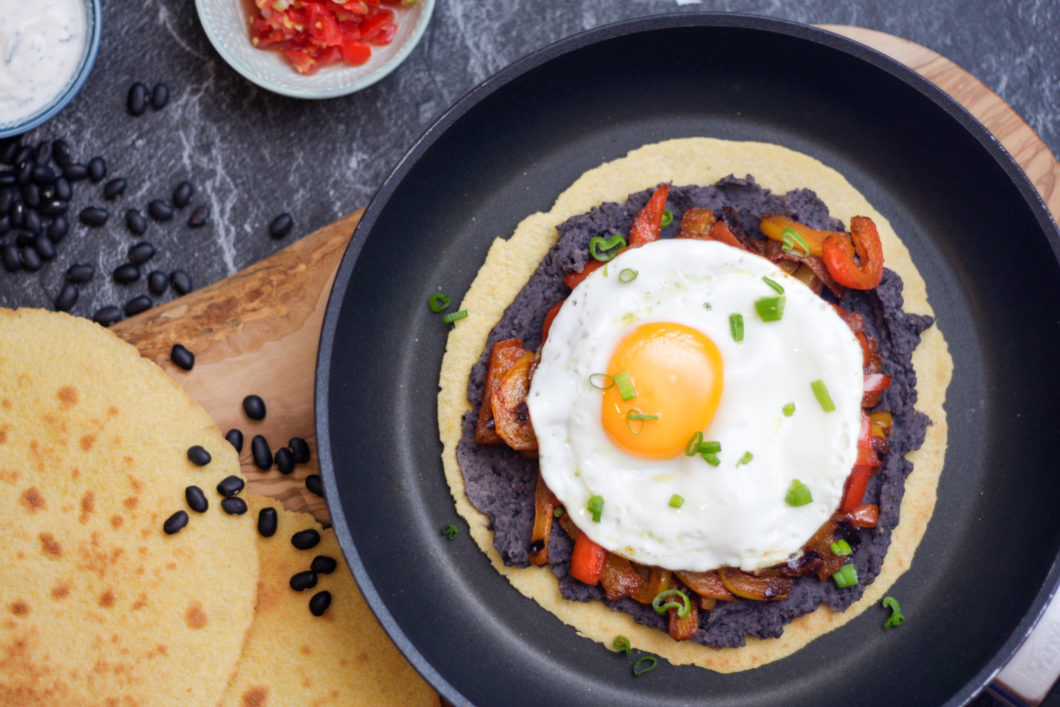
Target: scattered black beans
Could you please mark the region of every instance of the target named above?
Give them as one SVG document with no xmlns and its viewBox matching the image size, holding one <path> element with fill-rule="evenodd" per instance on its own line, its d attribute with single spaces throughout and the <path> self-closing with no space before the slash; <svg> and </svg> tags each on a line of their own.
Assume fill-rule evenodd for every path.
<svg viewBox="0 0 1060 707">
<path fill-rule="evenodd" d="M 244 442 L 244 437 L 242 432 L 238 429 L 232 428 L 225 435 L 225 439 L 234 447 L 237 452 L 241 453 Z"/>
<path fill-rule="evenodd" d="M 23 219 L 22 228 L 34 235 L 41 233 L 43 229 L 43 224 L 39 214 L 35 211 L 31 210 L 27 210 L 24 215 Z"/>
<path fill-rule="evenodd" d="M 305 483 L 307 490 L 316 495 L 322 497 L 324 496 L 324 490 L 322 484 L 322 480 L 321 476 L 317 474 L 306 476 Z"/>
<path fill-rule="evenodd" d="M 254 463 L 260 470 L 267 471 L 272 467 L 273 461 L 273 455 L 265 437 L 259 434 L 252 438 L 251 450 Z"/>
<path fill-rule="evenodd" d="M 82 284 L 87 283 L 92 280 L 94 273 L 94 267 L 89 263 L 71 265 L 66 271 L 65 278 L 69 283 Z"/>
<path fill-rule="evenodd" d="M 203 491 L 199 486 L 191 485 L 185 488 L 185 497 L 189 507 L 195 512 L 202 513 L 208 509 L 209 505 L 208 499 Z"/>
<path fill-rule="evenodd" d="M 242 478 L 234 475 L 230 475 L 217 484 L 217 489 L 218 493 L 227 498 L 238 494 L 244 489 L 244 482 Z"/>
<path fill-rule="evenodd" d="M 103 188 L 103 195 L 106 200 L 113 200 L 120 196 L 125 192 L 127 185 L 126 178 L 119 177 L 110 180 L 106 182 Z"/>
<path fill-rule="evenodd" d="M 173 345 L 170 356 L 172 362 L 180 368 L 187 371 L 192 370 L 195 360 L 195 354 L 182 345 L 178 343 Z"/>
<path fill-rule="evenodd" d="M 21 186 L 20 190 L 20 194 L 23 204 L 27 207 L 34 210 L 39 208 L 41 203 L 41 191 L 39 186 L 33 183 L 28 183 Z"/>
<path fill-rule="evenodd" d="M 33 168 L 31 177 L 33 182 L 39 186 L 44 186 L 52 184 L 56 181 L 58 175 L 51 167 L 44 165 L 38 165 Z"/>
<path fill-rule="evenodd" d="M 93 321 L 103 326 L 108 327 L 122 319 L 122 311 L 117 306 L 109 305 L 101 308 L 96 311 L 93 316 Z"/>
<path fill-rule="evenodd" d="M 318 555 L 312 562 L 310 567 L 312 571 L 318 574 L 329 574 L 335 571 L 338 563 L 334 558 L 323 555 Z"/>
<path fill-rule="evenodd" d="M 138 265 L 145 263 L 153 257 L 156 253 L 156 249 L 151 243 L 145 242 L 139 242 L 129 248 L 127 256 L 129 260 Z"/>
<path fill-rule="evenodd" d="M 202 204 L 193 211 L 188 220 L 187 225 L 192 228 L 199 228 L 206 224 L 209 218 L 210 210 L 209 206 L 205 204 Z"/>
<path fill-rule="evenodd" d="M 241 515 L 247 511 L 247 504 L 243 499 L 236 497 L 226 497 L 221 502 L 221 506 L 224 511 L 231 515 Z"/>
<path fill-rule="evenodd" d="M 276 533 L 278 524 L 278 516 L 276 510 L 270 507 L 260 509 L 259 513 L 257 526 L 259 534 L 265 537 L 271 537 Z"/>
<path fill-rule="evenodd" d="M 63 201 L 69 201 L 72 197 L 72 187 L 69 180 L 64 176 L 57 179 L 54 185 L 54 193 L 55 197 Z"/>
<path fill-rule="evenodd" d="M 21 268 L 21 261 L 19 257 L 17 245 L 9 242 L 0 246 L 0 258 L 5 269 L 9 272 L 18 272 Z"/>
<path fill-rule="evenodd" d="M 156 199 L 149 202 L 147 209 L 149 216 L 156 221 L 163 222 L 171 220 L 174 214 L 172 206 L 163 200 Z"/>
<path fill-rule="evenodd" d="M 293 218 L 289 212 L 283 212 L 272 219 L 269 225 L 269 233 L 272 238 L 277 239 L 281 239 L 287 236 L 290 232 L 293 226 Z"/>
<path fill-rule="evenodd" d="M 192 283 L 189 275 L 184 270 L 176 270 L 170 273 L 170 283 L 176 292 L 181 295 L 186 294 L 192 290 Z"/>
<path fill-rule="evenodd" d="M 51 159 L 52 153 L 52 143 L 43 140 L 35 149 L 33 156 L 35 162 L 39 164 L 45 164 Z"/>
<path fill-rule="evenodd" d="M 62 287 L 54 302 L 54 306 L 56 310 L 66 312 L 70 311 L 78 299 L 79 295 L 79 290 L 76 284 L 67 281 Z"/>
<path fill-rule="evenodd" d="M 148 223 L 142 213 L 135 209 L 128 209 L 125 214 L 125 222 L 127 230 L 134 235 L 138 236 L 142 235 L 146 232 Z"/>
<path fill-rule="evenodd" d="M 90 175 L 86 165 L 79 163 L 69 163 L 64 165 L 62 171 L 63 176 L 70 182 L 75 182 L 84 180 Z"/>
<path fill-rule="evenodd" d="M 97 183 L 103 180 L 107 173 L 107 168 L 105 160 L 100 155 L 91 159 L 87 166 L 87 175 L 91 181 Z M 69 180 L 69 175 L 66 175 Z"/>
<path fill-rule="evenodd" d="M 210 463 L 212 458 L 208 451 L 200 445 L 195 445 L 187 448 L 187 458 L 194 464 L 201 467 Z"/>
<path fill-rule="evenodd" d="M 21 143 L 14 139 L 10 140 L 6 140 L 0 144 L 0 162 L 7 164 L 11 164 L 15 162 L 17 154 L 21 148 Z"/>
<path fill-rule="evenodd" d="M 80 221 L 86 225 L 92 227 L 101 227 L 106 223 L 109 217 L 109 213 L 106 209 L 99 207 L 87 207 L 82 209 L 79 215 Z"/>
<path fill-rule="evenodd" d="M 127 109 L 130 115 L 137 117 L 142 115 L 146 111 L 148 96 L 148 89 L 146 85 L 140 82 L 134 82 L 130 88 L 127 97 Z"/>
<path fill-rule="evenodd" d="M 157 296 L 163 295 L 168 288 L 169 283 L 168 276 L 163 271 L 155 270 L 149 273 L 147 277 L 148 287 L 149 291 Z"/>
<path fill-rule="evenodd" d="M 8 212 L 10 224 L 13 228 L 20 228 L 23 226 L 25 217 L 25 208 L 21 201 L 16 201 L 9 207 Z"/>
<path fill-rule="evenodd" d="M 304 591 L 315 587 L 317 583 L 317 575 L 311 571 L 303 571 L 291 576 L 289 583 L 292 590 L 299 591 Z"/>
<path fill-rule="evenodd" d="M 66 141 L 60 138 L 52 141 L 52 157 L 54 162 L 61 167 L 65 166 L 71 162 L 71 153 L 69 145 Z"/>
<path fill-rule="evenodd" d="M 266 407 L 264 401 L 260 396 L 252 394 L 245 397 L 242 404 L 245 413 L 251 420 L 263 420 L 266 415 Z"/>
<path fill-rule="evenodd" d="M 65 214 L 69 207 L 67 202 L 57 198 L 44 198 L 38 209 L 41 215 L 49 218 L 53 218 Z"/>
<path fill-rule="evenodd" d="M 150 100 L 152 108 L 159 110 L 163 109 L 168 103 L 169 97 L 170 95 L 168 86 L 164 83 L 159 82 L 155 85 L 151 92 Z"/>
<path fill-rule="evenodd" d="M 163 529 L 165 533 L 171 535 L 176 533 L 183 529 L 188 523 L 189 518 L 185 511 L 179 510 L 170 516 L 163 524 Z"/>
<path fill-rule="evenodd" d="M 293 546 L 300 550 L 306 550 L 315 547 L 320 541 L 321 537 L 318 531 L 312 528 L 300 531 L 292 535 L 291 542 Z"/>
<path fill-rule="evenodd" d="M 45 233 L 40 233 L 34 240 L 34 249 L 43 261 L 52 261 L 56 256 L 56 251 L 54 243 Z"/>
<path fill-rule="evenodd" d="M 35 272 L 41 268 L 43 264 L 35 248 L 29 245 L 23 245 L 19 250 L 19 258 L 23 269 L 29 272 Z"/>
<path fill-rule="evenodd" d="M 33 162 L 27 159 L 19 162 L 16 171 L 16 181 L 19 185 L 28 183 L 32 180 L 34 164 Z"/>
<path fill-rule="evenodd" d="M 304 438 L 298 437 L 294 437 L 289 440 L 288 446 L 292 452 L 295 463 L 304 464 L 310 460 L 310 449 L 308 444 Z"/>
<path fill-rule="evenodd" d="M 274 461 L 279 471 L 283 474 L 289 474 L 293 472 L 295 465 L 292 453 L 287 447 L 282 447 L 276 450 L 274 457 Z"/>
<path fill-rule="evenodd" d="M 315 616 L 320 617 L 326 612 L 330 605 L 332 598 L 330 591 L 325 590 L 317 593 L 310 599 L 309 604 L 310 612 Z"/>
<path fill-rule="evenodd" d="M 146 311 L 154 306 L 153 300 L 147 295 L 139 295 L 127 301 L 124 306 L 124 311 L 127 316 L 133 316 L 142 312 Z"/>
<path fill-rule="evenodd" d="M 190 181 L 181 181 L 175 188 L 172 195 L 172 201 L 174 206 L 178 208 L 182 208 L 188 205 L 194 192 L 194 187 Z"/>
<path fill-rule="evenodd" d="M 141 271 L 138 265 L 134 263 L 124 263 L 115 268 L 112 274 L 113 280 L 119 284 L 129 284 L 138 280 L 141 275 Z"/>
<path fill-rule="evenodd" d="M 53 221 L 49 225 L 47 232 L 53 242 L 58 243 L 62 241 L 69 232 L 69 223 L 65 216 L 60 215 L 55 217 Z"/>
</svg>

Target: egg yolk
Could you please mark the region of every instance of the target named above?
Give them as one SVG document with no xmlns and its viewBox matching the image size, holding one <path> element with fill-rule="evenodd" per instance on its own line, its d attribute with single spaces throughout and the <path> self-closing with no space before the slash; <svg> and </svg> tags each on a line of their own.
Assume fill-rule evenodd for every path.
<svg viewBox="0 0 1060 707">
<path fill-rule="evenodd" d="M 618 384 L 604 389 L 601 413 L 602 426 L 612 442 L 630 454 L 643 458 L 664 459 L 683 453 L 695 432 L 704 430 L 716 412 L 722 394 L 723 370 L 721 354 L 712 340 L 701 332 L 686 325 L 669 322 L 656 322 L 641 325 L 621 340 L 614 350 L 606 372 L 613 378 L 622 372 L 627 373 L 636 396 L 624 401 Z"/>
</svg>

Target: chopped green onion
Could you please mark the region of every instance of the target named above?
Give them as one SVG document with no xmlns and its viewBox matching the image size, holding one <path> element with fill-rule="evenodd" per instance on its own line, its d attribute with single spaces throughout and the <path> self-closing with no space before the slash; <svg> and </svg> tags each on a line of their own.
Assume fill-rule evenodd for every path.
<svg viewBox="0 0 1060 707">
<path fill-rule="evenodd" d="M 559 518 L 563 516 L 565 512 L 563 506 L 558 507 L 554 508 L 553 513 L 554 518 Z"/>
<path fill-rule="evenodd" d="M 598 236 L 591 238 L 589 246 L 590 254 L 595 260 L 602 262 L 606 262 L 615 257 L 619 251 L 627 245 L 625 238 L 619 234 L 613 234 L 610 238 L 606 239 L 602 237 Z"/>
<path fill-rule="evenodd" d="M 676 609 L 678 618 L 685 618 L 691 609 L 691 604 L 687 595 L 675 588 L 660 591 L 653 599 L 651 603 L 654 610 L 660 614 L 664 614 L 670 608 Z M 681 603 L 674 601 L 662 602 L 669 597 L 679 598 Z"/>
<path fill-rule="evenodd" d="M 615 383 L 612 377 L 604 373 L 594 373 L 589 376 L 589 382 L 593 387 L 602 390 L 610 389 Z"/>
<path fill-rule="evenodd" d="M 753 458 L 753 454 L 749 451 L 746 451 L 740 458 L 737 462 L 737 466 L 747 464 L 751 462 Z"/>
<path fill-rule="evenodd" d="M 595 495 L 589 499 L 586 509 L 591 513 L 594 522 L 600 522 L 604 501 L 603 496 Z"/>
<path fill-rule="evenodd" d="M 700 453 L 716 454 L 722 450 L 721 442 L 717 441 L 703 441 L 698 445 L 697 450 Z"/>
<path fill-rule="evenodd" d="M 847 556 L 852 554 L 852 548 L 846 540 L 841 539 L 831 544 L 830 548 L 833 553 L 838 556 Z"/>
<path fill-rule="evenodd" d="M 886 596 L 882 601 L 882 606 L 887 609 L 891 609 L 891 615 L 884 624 L 884 628 L 887 629 L 898 626 L 904 623 L 904 618 L 897 600 L 890 596 Z"/>
<path fill-rule="evenodd" d="M 785 501 L 790 505 L 796 507 L 806 505 L 812 502 L 812 495 L 809 488 L 796 479 L 792 483 L 785 497 Z"/>
<path fill-rule="evenodd" d="M 603 269 L 603 273 L 604 277 L 608 277 L 609 266 L 605 265 Z"/>
<path fill-rule="evenodd" d="M 634 408 L 627 411 L 626 419 L 627 427 L 633 435 L 639 434 L 643 427 L 644 421 L 649 421 L 656 420 L 660 417 L 656 414 L 645 414 Z M 632 422 L 638 422 L 641 423 L 634 428 Z"/>
<path fill-rule="evenodd" d="M 778 283 L 767 276 L 762 277 L 763 282 L 779 294 L 783 294 L 784 290 L 783 286 Z"/>
<path fill-rule="evenodd" d="M 618 392 L 623 400 L 628 401 L 638 396 L 633 386 L 628 372 L 623 371 L 615 374 L 613 377 L 614 384 L 618 387 Z"/>
<path fill-rule="evenodd" d="M 720 460 L 715 453 L 701 453 L 701 457 L 710 465 L 716 467 L 720 465 Z"/>
<path fill-rule="evenodd" d="M 429 298 L 428 305 L 431 311 L 435 313 L 439 313 L 445 310 L 450 305 L 451 301 L 450 297 L 440 292 L 435 293 Z"/>
<path fill-rule="evenodd" d="M 790 228 L 786 228 L 781 232 L 782 244 L 782 250 L 785 252 L 794 252 L 796 249 L 796 244 L 802 252 L 795 254 L 807 258 L 810 254 L 810 248 L 804 239 L 794 230 Z"/>
<path fill-rule="evenodd" d="M 673 494 L 669 501 L 669 506 L 673 508 L 681 508 L 686 500 L 678 494 Z"/>
<path fill-rule="evenodd" d="M 632 669 L 634 676 L 639 676 L 652 670 L 657 666 L 657 658 L 651 655 L 643 655 L 634 662 Z"/>
<path fill-rule="evenodd" d="M 763 322 L 769 322 L 778 321 L 782 318 L 786 299 L 782 294 L 774 297 L 763 297 L 755 301 L 755 308 L 758 315 Z"/>
<path fill-rule="evenodd" d="M 783 406 L 782 411 L 784 416 L 788 417 L 792 416 L 795 411 L 795 402 L 789 402 Z"/>
<path fill-rule="evenodd" d="M 627 656 L 631 656 L 631 646 L 629 640 L 625 636 L 619 635 L 613 640 L 612 647 L 617 652 L 624 652 Z"/>
<path fill-rule="evenodd" d="M 712 310 L 712 306 L 709 302 L 703 304 L 703 308 L 709 311 L 710 310 Z"/>
<path fill-rule="evenodd" d="M 468 315 L 468 310 L 459 310 L 461 311 L 454 312 L 447 314 L 443 315 L 442 322 L 448 324 L 467 317 Z"/>
<path fill-rule="evenodd" d="M 620 283 L 629 283 L 636 279 L 638 275 L 638 271 L 630 268 L 625 268 L 620 271 L 618 278 Z"/>
<path fill-rule="evenodd" d="M 664 209 L 661 219 L 661 228 L 665 229 L 672 223 L 673 219 L 673 212 L 669 209 Z"/>
<path fill-rule="evenodd" d="M 452 524 L 448 524 L 441 529 L 441 534 L 445 536 L 450 540 L 452 540 L 456 538 L 459 532 L 457 527 Z"/>
<path fill-rule="evenodd" d="M 858 578 L 856 569 L 853 564 L 845 564 L 831 576 L 838 588 L 846 588 L 858 585 Z"/>
<path fill-rule="evenodd" d="M 737 342 L 742 342 L 744 335 L 744 324 L 742 315 L 738 313 L 734 313 L 729 316 L 730 329 L 733 340 Z"/>
<path fill-rule="evenodd" d="M 827 413 L 836 410 L 835 405 L 824 382 L 820 378 L 811 383 L 811 387 L 816 398 L 823 410 Z"/>
<path fill-rule="evenodd" d="M 685 454 L 690 457 L 695 455 L 698 451 L 699 445 L 703 438 L 701 433 L 703 432 L 697 431 L 692 437 L 687 445 L 686 444 Z"/>
</svg>

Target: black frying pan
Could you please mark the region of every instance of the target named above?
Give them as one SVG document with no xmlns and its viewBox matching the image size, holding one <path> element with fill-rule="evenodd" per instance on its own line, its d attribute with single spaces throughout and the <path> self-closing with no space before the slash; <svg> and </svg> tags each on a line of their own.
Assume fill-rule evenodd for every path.
<svg viewBox="0 0 1060 707">
<path fill-rule="evenodd" d="M 1059 283 L 1057 230 L 1027 178 L 985 129 L 938 89 L 902 65 L 848 40 L 809 27 L 755 17 L 681 14 L 624 23 L 580 34 L 516 63 L 471 92 L 429 129 L 387 179 L 366 212 L 337 275 L 322 334 L 316 396 L 320 460 L 336 531 L 359 584 L 387 631 L 418 669 L 453 703 L 617 704 L 710 702 L 723 705 L 960 703 L 974 695 L 1023 639 L 1058 579 L 1060 475 L 1057 471 L 1060 326 L 1054 304 Z M 908 621 L 899 630 L 881 631 L 886 612 L 871 610 L 787 659 L 749 672 L 727 675 L 667 664 L 634 679 L 625 658 L 585 640 L 510 587 L 472 542 L 456 514 L 442 473 L 435 410 L 438 372 L 447 329 L 425 304 L 437 287 L 458 296 L 468 287 L 493 236 L 509 234 L 524 215 L 549 208 L 556 195 L 587 169 L 649 141 L 697 135 L 776 142 L 817 157 L 842 172 L 890 220 L 918 263 L 953 355 L 956 370 L 947 401 L 951 437 L 937 509 L 910 571 L 893 586 Z M 455 521 L 463 532 L 453 543 L 440 536 L 440 527 Z"/>
</svg>

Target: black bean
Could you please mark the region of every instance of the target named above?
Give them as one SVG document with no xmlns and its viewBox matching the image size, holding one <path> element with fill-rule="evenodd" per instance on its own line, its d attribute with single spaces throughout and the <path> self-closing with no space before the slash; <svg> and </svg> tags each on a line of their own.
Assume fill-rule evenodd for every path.
<svg viewBox="0 0 1060 707">
<path fill-rule="evenodd" d="M 300 550 L 306 550 L 315 547 L 320 541 L 321 537 L 318 531 L 314 529 L 306 529 L 293 534 L 291 538 L 291 542 L 294 547 Z"/>
<path fill-rule="evenodd" d="M 79 214 L 80 221 L 86 225 L 92 227 L 101 227 L 106 223 L 109 217 L 109 213 L 106 209 L 99 207 L 85 207 Z"/>
<path fill-rule="evenodd" d="M 106 200 L 113 200 L 120 196 L 125 192 L 127 185 L 126 178 L 118 177 L 105 182 L 103 189 L 103 195 Z"/>
<path fill-rule="evenodd" d="M 174 214 L 172 206 L 163 200 L 156 199 L 149 202 L 147 209 L 149 216 L 156 221 L 163 222 L 171 220 Z"/>
<path fill-rule="evenodd" d="M 125 214 L 125 222 L 127 230 L 134 235 L 139 236 L 144 234 L 147 228 L 148 222 L 141 212 L 135 209 L 128 209 Z"/>
<path fill-rule="evenodd" d="M 148 90 L 147 86 L 140 82 L 134 82 L 130 87 L 127 96 L 127 109 L 130 115 L 136 117 L 140 116 L 146 111 L 148 95 Z"/>
<path fill-rule="evenodd" d="M 108 327 L 122 319 L 122 312 L 117 306 L 109 305 L 101 308 L 96 311 L 93 316 L 93 321 L 103 326 Z"/>
<path fill-rule="evenodd" d="M 295 465 L 292 453 L 287 447 L 282 447 L 277 449 L 274 456 L 274 460 L 278 470 L 283 474 L 289 474 L 293 472 Z"/>
<path fill-rule="evenodd" d="M 68 204 L 66 201 L 56 198 L 44 201 L 39 208 L 39 213 L 43 216 L 50 218 L 54 218 L 64 215 L 68 209 Z"/>
<path fill-rule="evenodd" d="M 35 248 L 29 245 L 19 247 L 19 258 L 23 269 L 29 272 L 35 272 L 41 268 L 43 264 Z"/>
<path fill-rule="evenodd" d="M 189 371 L 193 368 L 195 360 L 195 355 L 183 345 L 178 343 L 173 345 L 170 356 L 172 362 L 180 368 Z"/>
<path fill-rule="evenodd" d="M 304 571 L 295 574 L 291 577 L 289 583 L 292 590 L 299 591 L 304 591 L 315 587 L 317 583 L 317 575 L 311 571 Z"/>
<path fill-rule="evenodd" d="M 317 593 L 309 600 L 309 611 L 315 616 L 320 617 L 326 612 L 330 605 L 332 598 L 330 591 L 325 590 Z"/>
<path fill-rule="evenodd" d="M 324 492 L 321 476 L 318 474 L 313 474 L 306 477 L 305 482 L 306 489 L 317 496 L 324 497 Z"/>
<path fill-rule="evenodd" d="M 273 461 L 273 456 L 267 441 L 263 435 L 255 435 L 252 439 L 251 450 L 254 463 L 263 471 L 267 471 L 272 467 Z"/>
<path fill-rule="evenodd" d="M 94 275 L 94 267 L 89 263 L 71 265 L 66 271 L 65 278 L 68 282 L 78 284 L 83 284 L 91 281 Z"/>
<path fill-rule="evenodd" d="M 242 403 L 245 414 L 252 420 L 263 420 L 266 415 L 266 407 L 264 401 L 260 396 L 252 394 L 245 397 Z"/>
<path fill-rule="evenodd" d="M 0 187 L 0 212 L 7 212 L 14 200 L 16 192 L 14 187 Z"/>
<path fill-rule="evenodd" d="M 114 270 L 112 275 L 115 282 L 122 284 L 129 284 L 138 280 L 141 275 L 141 269 L 134 263 L 123 263 Z"/>
<path fill-rule="evenodd" d="M 192 183 L 188 181 L 181 181 L 175 188 L 172 195 L 172 201 L 174 206 L 178 208 L 182 208 L 188 205 L 194 192 L 194 187 Z"/>
<path fill-rule="evenodd" d="M 0 256 L 5 270 L 9 272 L 18 272 L 21 268 L 21 261 L 19 257 L 17 245 L 9 242 L 0 246 Z"/>
<path fill-rule="evenodd" d="M 192 290 L 192 283 L 189 275 L 184 270 L 176 270 L 170 273 L 170 283 L 176 292 L 181 295 L 186 294 Z"/>
<path fill-rule="evenodd" d="M 76 182 L 86 179 L 89 175 L 88 169 L 86 165 L 79 163 L 69 163 L 63 166 L 62 171 L 63 176 L 70 182 Z"/>
<path fill-rule="evenodd" d="M 54 193 L 56 198 L 65 201 L 69 201 L 72 197 L 72 188 L 69 180 L 64 176 L 57 179 L 54 185 Z"/>
<path fill-rule="evenodd" d="M 295 462 L 301 464 L 310 461 L 310 449 L 308 444 L 304 438 L 298 437 L 294 437 L 289 440 L 288 446 L 291 450 L 293 454 Z"/>
<path fill-rule="evenodd" d="M 194 464 L 201 467 L 210 463 L 212 458 L 208 451 L 200 445 L 195 445 L 187 448 L 187 458 Z"/>
<path fill-rule="evenodd" d="M 150 102 L 152 107 L 156 110 L 160 110 L 167 105 L 170 95 L 168 86 L 164 83 L 159 82 L 155 85 L 151 92 Z"/>
<path fill-rule="evenodd" d="M 278 516 L 276 510 L 270 507 L 260 509 L 259 513 L 257 526 L 259 534 L 265 537 L 272 537 L 276 532 L 278 524 Z"/>
<path fill-rule="evenodd" d="M 19 185 L 30 183 L 32 180 L 35 163 L 30 160 L 24 160 L 19 162 L 16 168 L 16 180 Z"/>
<path fill-rule="evenodd" d="M 15 172 L 10 170 L 0 171 L 0 186 L 6 187 L 15 186 L 18 184 L 17 176 Z"/>
<path fill-rule="evenodd" d="M 188 505 L 194 512 L 203 513 L 208 509 L 209 505 L 208 499 L 203 491 L 199 486 L 191 485 L 185 488 L 185 497 Z"/>
<path fill-rule="evenodd" d="M 336 570 L 338 563 L 334 558 L 324 555 L 320 555 L 315 557 L 311 564 L 311 570 L 318 574 L 330 574 Z"/>
<path fill-rule="evenodd" d="M 16 201 L 8 208 L 8 213 L 10 221 L 10 225 L 14 228 L 20 228 L 23 226 L 25 218 L 26 210 L 21 201 Z"/>
<path fill-rule="evenodd" d="M 244 438 L 243 433 L 238 429 L 234 428 L 229 430 L 225 435 L 225 439 L 234 447 L 237 452 L 241 452 L 244 444 Z"/>
<path fill-rule="evenodd" d="M 236 497 L 228 497 L 221 500 L 221 508 L 228 514 L 233 515 L 243 515 L 247 510 L 247 504 L 243 499 Z"/>
<path fill-rule="evenodd" d="M 44 165 L 38 165 L 33 169 L 32 178 L 33 182 L 40 186 L 44 186 L 52 184 L 56 181 L 58 175 L 56 174 L 55 170 L 48 166 Z"/>
<path fill-rule="evenodd" d="M 60 138 L 53 141 L 52 146 L 52 156 L 55 163 L 61 167 L 64 167 L 71 162 L 71 153 L 69 145 L 65 140 Z"/>
<path fill-rule="evenodd" d="M 52 158 L 52 146 L 51 142 L 43 141 L 37 144 L 37 146 L 34 152 L 34 160 L 39 164 L 45 164 Z"/>
<path fill-rule="evenodd" d="M 32 159 L 34 149 L 28 145 L 20 145 L 18 150 L 11 164 L 17 165 Z"/>
<path fill-rule="evenodd" d="M 164 294 L 168 287 L 168 276 L 163 271 L 155 270 L 149 273 L 147 277 L 149 291 L 158 296 Z"/>
<path fill-rule="evenodd" d="M 17 232 L 15 235 L 15 244 L 19 247 L 32 247 L 34 242 L 32 234 L 25 232 Z"/>
<path fill-rule="evenodd" d="M 163 524 L 163 529 L 165 533 L 171 535 L 176 533 L 183 529 L 188 523 L 189 517 L 185 511 L 179 510 L 170 516 Z"/>
<path fill-rule="evenodd" d="M 43 230 L 43 223 L 39 213 L 35 211 L 29 211 L 27 210 L 24 215 L 23 219 L 22 228 L 34 235 L 40 234 Z"/>
<path fill-rule="evenodd" d="M 199 228 L 206 224 L 209 218 L 210 210 L 209 205 L 203 204 L 195 208 L 188 220 L 187 225 L 192 228 Z"/>
<path fill-rule="evenodd" d="M 21 186 L 20 191 L 21 198 L 25 206 L 31 209 L 37 209 L 40 205 L 42 200 L 40 187 L 31 182 Z"/>
<path fill-rule="evenodd" d="M 42 202 L 51 200 L 55 198 L 55 187 L 54 183 L 40 188 L 40 194 Z"/>
<path fill-rule="evenodd" d="M 151 243 L 145 242 L 139 242 L 129 248 L 127 254 L 128 259 L 135 264 L 140 265 L 150 260 L 156 253 L 156 249 Z"/>
<path fill-rule="evenodd" d="M 0 143 L 0 162 L 11 164 L 15 161 L 16 157 L 22 146 L 17 138 L 9 138 Z"/>
<path fill-rule="evenodd" d="M 70 311 L 78 299 L 79 295 L 79 290 L 76 284 L 67 281 L 62 287 L 54 302 L 54 306 L 56 310 L 66 312 Z"/>
<path fill-rule="evenodd" d="M 87 175 L 91 181 L 97 183 L 101 181 L 105 178 L 107 171 L 106 162 L 102 156 L 92 157 L 87 166 Z M 65 175 L 69 178 L 69 175 Z"/>
<path fill-rule="evenodd" d="M 154 306 L 153 300 L 147 295 L 138 295 L 125 303 L 124 307 L 124 311 L 127 316 L 133 316 L 142 312 L 146 311 Z"/>
<path fill-rule="evenodd" d="M 217 484 L 217 492 L 224 497 L 231 497 L 236 495 L 242 491 L 245 485 L 243 479 L 234 475 L 230 475 Z"/>
<path fill-rule="evenodd" d="M 45 233 L 40 233 L 34 240 L 33 246 L 37 253 L 43 261 L 52 261 L 56 256 L 56 251 L 54 243 Z"/>
<path fill-rule="evenodd" d="M 4 212 L 0 217 L 0 236 L 6 235 L 11 229 L 10 217 Z"/>
<path fill-rule="evenodd" d="M 284 212 L 273 218 L 269 225 L 269 233 L 272 238 L 277 239 L 281 239 L 287 236 L 290 232 L 293 226 L 293 218 L 289 212 Z"/>
</svg>

